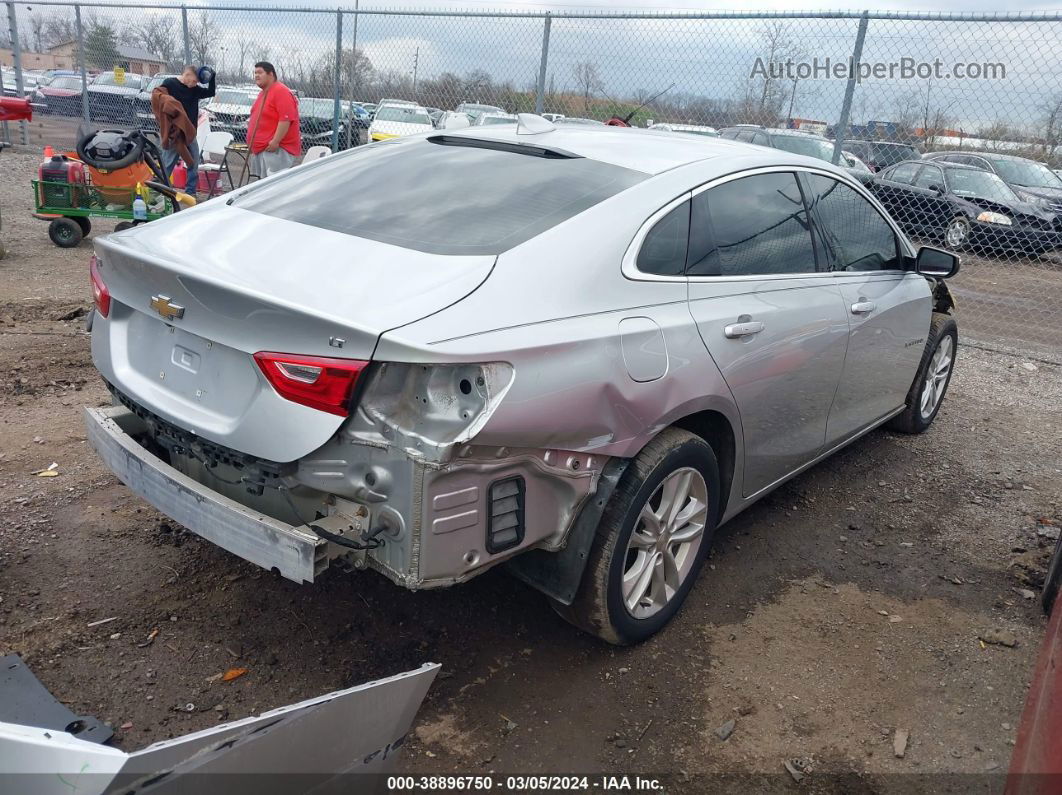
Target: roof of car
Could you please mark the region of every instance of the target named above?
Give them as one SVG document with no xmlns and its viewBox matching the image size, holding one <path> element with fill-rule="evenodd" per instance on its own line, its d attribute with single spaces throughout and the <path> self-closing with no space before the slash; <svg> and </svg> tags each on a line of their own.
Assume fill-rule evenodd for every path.
<svg viewBox="0 0 1062 795">
<path fill-rule="evenodd" d="M 984 173 L 988 173 L 983 170 L 968 164 L 939 160 L 935 157 L 924 161 L 922 159 L 914 160 L 902 161 L 890 167 L 895 167 L 909 163 L 920 164 L 924 162 L 928 165 L 949 169 L 978 171 Z"/>
<path fill-rule="evenodd" d="M 1000 160 L 1030 162 L 1039 162 L 1019 156 L 990 152 L 952 150 L 929 153 L 925 159 L 936 159 L 943 156 L 954 155 L 963 155 L 977 157 L 987 160 Z"/>
<path fill-rule="evenodd" d="M 446 136 L 546 147 L 649 174 L 658 174 L 687 164 L 724 156 L 729 160 L 737 156 L 747 155 L 756 160 L 755 165 L 828 165 L 819 160 L 766 147 L 720 138 L 697 137 L 679 132 L 610 126 L 589 127 L 576 125 L 555 127 L 552 131 L 534 134 L 519 133 L 517 127 L 499 125 L 472 127 L 445 131 Z"/>
</svg>

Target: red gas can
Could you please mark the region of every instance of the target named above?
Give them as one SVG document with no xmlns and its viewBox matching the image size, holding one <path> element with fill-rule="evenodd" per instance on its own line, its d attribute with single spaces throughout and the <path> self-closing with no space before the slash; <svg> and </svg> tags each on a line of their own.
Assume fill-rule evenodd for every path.
<svg viewBox="0 0 1062 795">
<path fill-rule="evenodd" d="M 82 199 L 82 188 L 86 182 L 84 165 L 79 161 L 73 160 L 64 155 L 53 155 L 42 162 L 39 168 L 39 177 L 40 205 L 50 207 L 79 207 Z"/>
</svg>

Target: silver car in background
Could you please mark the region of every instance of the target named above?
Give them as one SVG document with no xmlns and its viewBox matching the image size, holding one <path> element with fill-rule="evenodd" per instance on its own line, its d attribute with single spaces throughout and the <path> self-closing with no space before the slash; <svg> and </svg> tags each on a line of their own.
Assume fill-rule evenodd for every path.
<svg viewBox="0 0 1062 795">
<path fill-rule="evenodd" d="M 91 269 L 97 305 L 92 331 L 93 360 L 114 395 L 114 407 L 84 409 L 90 440 L 107 464 L 131 489 L 195 533 L 252 562 L 300 582 L 312 582 L 330 567 L 374 570 L 411 589 L 457 584 L 499 563 L 546 594 L 562 616 L 611 643 L 636 643 L 660 629 L 679 608 L 708 552 L 715 529 L 786 480 L 883 423 L 905 432 L 924 432 L 939 410 L 955 361 L 957 331 L 943 280 L 959 268 L 954 254 L 912 245 L 871 195 L 844 172 L 812 158 L 731 141 L 623 128 L 555 127 L 540 117 L 521 115 L 517 126 L 479 127 L 394 139 L 324 158 L 171 217 L 98 239 Z"/>
</svg>

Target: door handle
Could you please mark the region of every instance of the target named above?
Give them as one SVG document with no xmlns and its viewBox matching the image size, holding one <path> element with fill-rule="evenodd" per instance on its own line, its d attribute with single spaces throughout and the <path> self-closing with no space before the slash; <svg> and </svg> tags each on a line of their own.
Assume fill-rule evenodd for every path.
<svg viewBox="0 0 1062 795">
<path fill-rule="evenodd" d="M 851 310 L 852 314 L 867 314 L 872 312 L 876 309 L 876 305 L 873 301 L 861 300 L 851 305 Z"/>
<path fill-rule="evenodd" d="M 728 338 L 734 339 L 753 335 L 762 332 L 766 325 L 760 321 L 746 321 L 728 325 L 724 327 L 724 335 Z"/>
</svg>

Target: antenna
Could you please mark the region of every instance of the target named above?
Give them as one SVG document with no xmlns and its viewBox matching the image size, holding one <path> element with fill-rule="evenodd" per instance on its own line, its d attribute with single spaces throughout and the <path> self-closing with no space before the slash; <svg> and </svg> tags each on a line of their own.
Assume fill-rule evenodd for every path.
<svg viewBox="0 0 1062 795">
<path fill-rule="evenodd" d="M 638 111 L 675 87 L 676 83 L 672 83 L 671 85 L 649 98 L 623 118 L 623 121 L 629 125 L 630 121 Z"/>
</svg>

